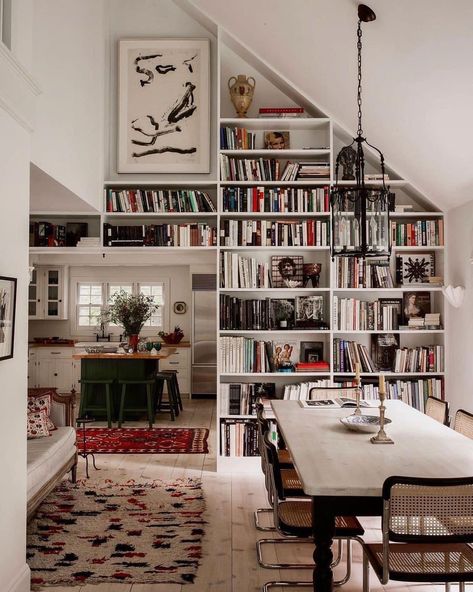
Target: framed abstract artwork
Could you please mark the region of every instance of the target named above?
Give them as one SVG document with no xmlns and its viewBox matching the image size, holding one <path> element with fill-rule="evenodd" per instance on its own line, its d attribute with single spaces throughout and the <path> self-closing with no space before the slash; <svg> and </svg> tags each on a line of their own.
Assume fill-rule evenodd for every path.
<svg viewBox="0 0 473 592">
<path fill-rule="evenodd" d="M 210 137 L 209 114 L 210 106 L 209 83 L 209 39 L 123 39 L 119 43 L 118 173 L 209 173 L 210 157 Z"/>
<path fill-rule="evenodd" d="M 15 320 L 16 298 L 17 282 L 16 278 L 0 276 L 0 360 L 8 359 L 13 357 Z"/>
</svg>

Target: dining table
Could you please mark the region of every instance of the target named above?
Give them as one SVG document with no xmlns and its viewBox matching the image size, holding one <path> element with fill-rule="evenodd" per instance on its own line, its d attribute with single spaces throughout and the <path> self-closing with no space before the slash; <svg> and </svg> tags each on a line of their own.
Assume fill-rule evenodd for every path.
<svg viewBox="0 0 473 592">
<path fill-rule="evenodd" d="M 297 400 L 273 400 L 271 404 L 278 425 L 290 454 L 306 495 L 312 498 L 312 525 L 314 544 L 314 565 L 313 577 L 314 589 L 318 592 L 329 592 L 333 590 L 332 551 L 336 516 L 382 516 L 382 489 L 384 481 L 391 476 L 406 476 L 440 478 L 449 478 L 473 476 L 473 441 L 431 418 L 399 400 L 386 400 L 386 417 L 392 421 L 384 427 L 394 444 L 372 444 L 370 438 L 373 434 L 348 430 L 339 420 L 352 414 L 354 409 L 332 408 L 305 408 Z M 363 415 L 379 415 L 378 406 L 363 410 Z"/>
</svg>

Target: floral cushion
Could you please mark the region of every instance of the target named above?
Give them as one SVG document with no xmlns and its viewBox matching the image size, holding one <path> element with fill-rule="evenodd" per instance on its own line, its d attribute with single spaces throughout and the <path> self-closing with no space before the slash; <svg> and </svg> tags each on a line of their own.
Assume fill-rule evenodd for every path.
<svg viewBox="0 0 473 592">
<path fill-rule="evenodd" d="M 40 411 L 38 412 L 31 412 L 27 414 L 27 438 L 29 439 L 40 438 L 50 436 L 50 433 L 48 427 L 48 419 L 45 411 Z"/>
<path fill-rule="evenodd" d="M 47 419 L 48 430 L 51 431 L 56 429 L 55 425 L 50 418 L 51 410 L 51 393 L 44 393 L 37 396 L 28 397 L 28 413 L 44 411 Z"/>
</svg>

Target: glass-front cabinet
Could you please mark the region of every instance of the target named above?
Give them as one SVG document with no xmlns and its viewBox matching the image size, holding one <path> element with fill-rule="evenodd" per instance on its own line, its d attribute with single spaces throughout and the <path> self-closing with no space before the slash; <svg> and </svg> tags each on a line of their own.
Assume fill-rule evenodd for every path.
<svg viewBox="0 0 473 592">
<path fill-rule="evenodd" d="M 29 286 L 29 290 L 28 311 L 30 320 L 47 319 L 63 320 L 67 318 L 67 304 L 66 300 L 67 288 L 67 268 L 61 266 L 51 267 L 45 267 L 37 266 L 32 273 L 32 279 Z"/>
</svg>

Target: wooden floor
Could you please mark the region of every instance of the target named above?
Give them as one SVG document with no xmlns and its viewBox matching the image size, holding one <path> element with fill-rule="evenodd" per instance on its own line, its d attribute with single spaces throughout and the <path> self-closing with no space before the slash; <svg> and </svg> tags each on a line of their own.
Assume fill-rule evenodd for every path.
<svg viewBox="0 0 473 592">
<path fill-rule="evenodd" d="M 215 443 L 216 439 L 214 402 L 207 400 L 184 401 L 185 410 L 174 423 L 163 416 L 159 417 L 157 426 L 209 427 L 210 431 L 209 445 L 210 453 L 206 455 L 97 455 L 97 463 L 101 470 L 97 472 L 91 469 L 90 482 L 112 479 L 118 481 L 133 479 L 140 481 L 159 479 L 170 480 L 181 477 L 193 477 L 202 478 L 207 507 L 206 518 L 208 523 L 204 540 L 204 557 L 194 584 L 181 585 L 169 584 L 106 584 L 77 587 L 48 587 L 41 590 L 88 592 L 247 592 L 260 590 L 263 582 L 280 579 L 306 581 L 311 579 L 311 570 L 291 570 L 279 571 L 259 568 L 256 560 L 255 541 L 272 533 L 260 533 L 254 528 L 253 513 L 256 508 L 267 506 L 262 475 L 257 471 L 232 475 L 216 473 Z M 376 592 L 387 590 L 394 592 L 444 592 L 444 585 L 392 584 L 382 587 L 376 577 L 371 575 L 371 591 Z M 345 592 L 362 592 L 361 555 L 358 545 L 354 545 L 354 559 L 353 574 L 350 582 L 341 588 Z M 375 519 L 363 520 L 367 540 L 379 540 L 379 522 Z M 286 559 L 297 556 L 297 561 L 311 558 L 312 549 L 307 545 L 303 548 L 294 548 L 291 557 L 287 550 L 278 552 Z M 78 478 L 85 478 L 84 461 L 80 459 Z M 343 566 L 336 569 L 335 577 L 342 577 Z M 137 422 L 129 422 L 123 426 L 144 425 Z M 297 589 L 293 587 L 283 589 L 289 592 Z M 268 554 L 268 560 L 277 559 Z"/>
</svg>

